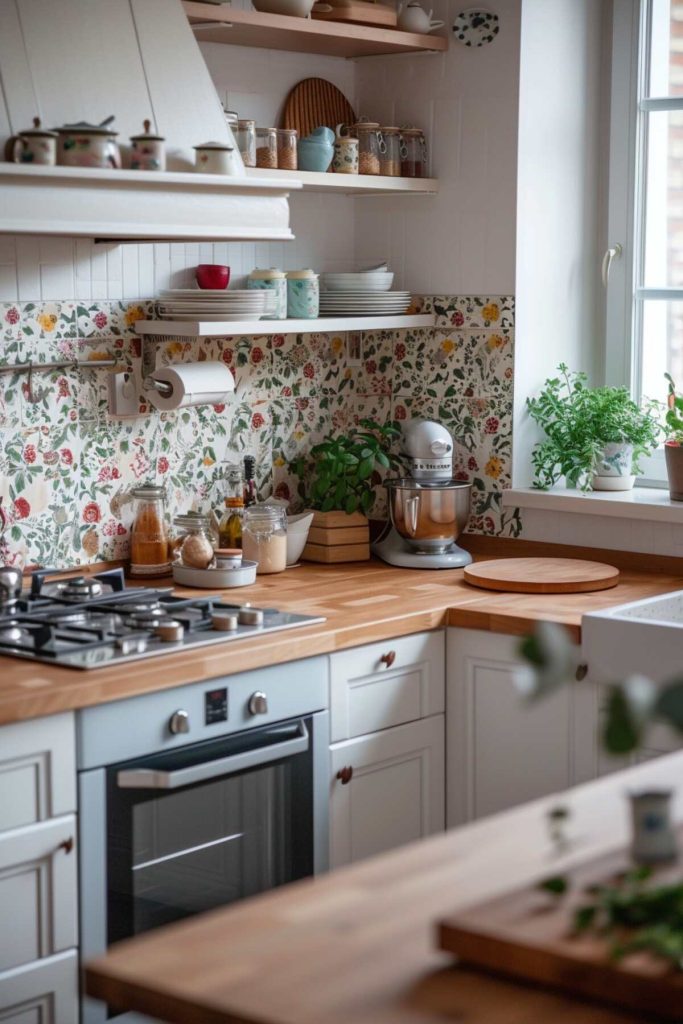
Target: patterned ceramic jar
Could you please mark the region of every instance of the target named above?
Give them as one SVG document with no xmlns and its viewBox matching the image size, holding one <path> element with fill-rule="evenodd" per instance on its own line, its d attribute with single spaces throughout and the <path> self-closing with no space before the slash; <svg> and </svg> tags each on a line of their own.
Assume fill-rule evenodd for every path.
<svg viewBox="0 0 683 1024">
<path fill-rule="evenodd" d="M 358 139 L 350 137 L 344 133 L 345 125 L 337 125 L 332 166 L 332 171 L 336 173 L 351 174 L 359 174 L 359 146 Z"/>
<path fill-rule="evenodd" d="M 151 124 L 150 120 L 144 120 L 144 133 L 130 138 L 132 147 L 131 158 L 131 170 L 164 171 L 166 166 L 165 147 L 165 139 L 159 135 L 150 133 Z"/>
<path fill-rule="evenodd" d="M 90 167 L 102 169 L 119 169 L 121 165 L 120 150 L 115 140 L 118 133 L 107 127 L 113 119 L 113 115 L 100 125 L 93 125 L 83 122 L 63 126 L 56 130 L 59 136 L 58 147 L 58 163 L 63 166 L 71 166 Z"/>
<path fill-rule="evenodd" d="M 273 314 L 263 317 L 264 320 L 278 320 L 287 318 L 287 281 L 285 273 L 276 268 L 262 269 L 256 268 L 250 274 L 247 281 L 247 288 L 274 291 L 276 295 L 276 307 Z"/>
<path fill-rule="evenodd" d="M 287 314 L 289 318 L 310 319 L 316 319 L 319 315 L 319 285 L 318 276 L 310 268 L 296 271 L 287 272 Z"/>
<path fill-rule="evenodd" d="M 42 128 L 40 118 L 36 117 L 33 121 L 33 127 L 10 138 L 7 142 L 5 149 L 5 155 L 7 159 L 16 163 L 30 163 L 38 165 L 54 165 L 56 161 L 56 153 L 57 133 Z"/>
</svg>

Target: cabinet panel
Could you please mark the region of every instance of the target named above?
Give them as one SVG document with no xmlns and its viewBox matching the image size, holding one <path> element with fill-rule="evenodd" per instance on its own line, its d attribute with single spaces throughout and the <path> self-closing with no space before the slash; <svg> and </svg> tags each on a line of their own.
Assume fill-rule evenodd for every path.
<svg viewBox="0 0 683 1024">
<path fill-rule="evenodd" d="M 442 631 L 391 639 L 385 642 L 367 645 L 332 655 L 330 659 L 330 679 L 331 737 L 333 742 L 371 733 L 444 712 L 445 637 Z"/>
<path fill-rule="evenodd" d="M 444 826 L 444 716 L 437 716 L 338 744 L 331 751 L 332 786 L 330 812 L 331 831 L 330 854 L 331 867 L 336 867 L 374 855 L 442 830 Z M 345 784 L 336 774 L 345 768 L 353 768 L 350 780 Z"/>
<path fill-rule="evenodd" d="M 17 968 L 0 974 L 0 1024 L 77 1024 L 79 1019 L 78 996 L 78 957 L 76 949 L 39 962 Z"/>
<path fill-rule="evenodd" d="M 1 835 L 0 840 L 0 972 L 77 945 L 76 909 L 77 905 L 77 876 L 75 847 L 64 849 L 75 842 L 76 821 L 73 815 Z"/>
<path fill-rule="evenodd" d="M 74 717 L 71 712 L 0 727 L 0 833 L 36 822 L 75 811 L 76 803 L 75 738 Z"/>
<path fill-rule="evenodd" d="M 574 715 L 571 686 L 562 687 L 551 696 L 531 705 L 523 701 L 514 683 L 513 672 L 519 661 L 517 654 L 519 638 L 482 631 L 451 629 L 448 636 L 447 706 L 447 822 L 450 827 L 565 788 L 572 784 L 574 769 Z M 588 724 L 591 734 L 595 726 Z"/>
</svg>

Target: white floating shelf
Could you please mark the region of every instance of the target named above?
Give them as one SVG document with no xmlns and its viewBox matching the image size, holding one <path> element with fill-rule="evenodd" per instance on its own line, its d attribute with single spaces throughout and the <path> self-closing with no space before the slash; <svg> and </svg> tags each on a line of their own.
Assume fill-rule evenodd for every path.
<svg viewBox="0 0 683 1024">
<path fill-rule="evenodd" d="M 379 175 L 360 175 L 338 174 L 326 172 L 295 171 L 255 168 L 246 168 L 248 178 L 277 181 L 283 184 L 290 184 L 293 189 L 296 183 L 303 186 L 303 191 L 326 192 L 333 192 L 350 195 L 407 194 L 436 194 L 440 186 L 437 178 L 418 178 L 394 177 Z"/>
<path fill-rule="evenodd" d="M 288 333 L 305 333 L 379 330 L 432 327 L 435 323 L 435 316 L 431 314 L 413 315 L 342 317 L 334 317 L 314 319 L 302 319 L 210 322 L 202 321 L 143 320 L 136 323 L 135 328 L 138 334 L 148 336 L 194 337 L 219 337 L 241 335 L 259 336 Z"/>
</svg>

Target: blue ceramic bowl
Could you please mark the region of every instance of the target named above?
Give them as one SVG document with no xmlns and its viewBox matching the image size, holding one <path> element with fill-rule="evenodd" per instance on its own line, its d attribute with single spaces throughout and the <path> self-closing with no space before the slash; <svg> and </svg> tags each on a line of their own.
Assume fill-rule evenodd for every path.
<svg viewBox="0 0 683 1024">
<path fill-rule="evenodd" d="M 298 169 L 307 171 L 326 172 L 330 166 L 335 148 L 327 142 L 321 142 L 306 138 L 298 142 Z"/>
</svg>

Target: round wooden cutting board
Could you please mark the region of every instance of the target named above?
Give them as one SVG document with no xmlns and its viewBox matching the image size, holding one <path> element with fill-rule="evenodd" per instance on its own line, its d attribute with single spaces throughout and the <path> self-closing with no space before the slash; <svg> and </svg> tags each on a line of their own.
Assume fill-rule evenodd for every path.
<svg viewBox="0 0 683 1024">
<path fill-rule="evenodd" d="M 561 558 L 530 557 L 502 559 L 483 561 L 467 566 L 464 571 L 464 579 L 472 585 L 490 590 L 526 593 L 574 593 L 596 591 L 615 587 L 619 581 L 619 570 L 608 564 L 590 561 Z"/>
<path fill-rule="evenodd" d="M 356 122 L 356 115 L 342 92 L 332 83 L 320 78 L 309 78 L 301 81 L 289 93 L 285 105 L 282 122 L 282 128 L 297 129 L 300 139 L 305 137 L 317 127 L 326 126 L 334 130 L 339 123 L 352 124 Z"/>
</svg>

